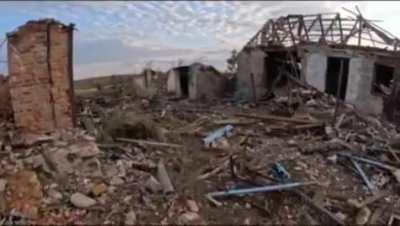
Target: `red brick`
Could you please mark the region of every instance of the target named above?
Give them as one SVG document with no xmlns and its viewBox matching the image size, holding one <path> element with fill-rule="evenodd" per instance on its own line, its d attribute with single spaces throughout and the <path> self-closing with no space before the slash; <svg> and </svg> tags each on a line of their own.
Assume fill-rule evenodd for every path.
<svg viewBox="0 0 400 226">
<path fill-rule="evenodd" d="M 13 109 L 15 123 L 22 133 L 34 133 L 38 134 L 51 132 L 55 130 L 69 128 L 74 125 L 72 107 L 73 102 L 72 77 L 68 70 L 71 66 L 69 57 L 70 41 L 72 29 L 58 22 L 51 20 L 40 20 L 38 21 L 31 21 L 22 26 L 15 32 L 8 35 L 9 66 L 10 78 L 9 84 L 10 88 L 11 102 Z M 48 58 L 50 65 L 51 72 L 49 71 Z M 49 29 L 49 38 L 47 29 Z"/>
</svg>

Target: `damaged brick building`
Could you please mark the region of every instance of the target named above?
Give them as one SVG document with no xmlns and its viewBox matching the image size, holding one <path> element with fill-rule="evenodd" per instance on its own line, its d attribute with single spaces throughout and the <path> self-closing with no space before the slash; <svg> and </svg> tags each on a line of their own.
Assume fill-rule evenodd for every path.
<svg viewBox="0 0 400 226">
<path fill-rule="evenodd" d="M 239 54 L 238 59 L 238 78 L 237 89 L 251 90 L 252 98 L 261 99 L 277 89 L 287 84 L 289 78 L 295 77 L 300 80 L 304 81 L 321 91 L 334 95 L 348 103 L 352 104 L 363 112 L 374 114 L 384 114 L 389 120 L 396 120 L 396 106 L 400 105 L 394 104 L 398 98 L 397 83 L 398 79 L 400 56 L 398 49 L 399 39 L 374 23 L 374 21 L 365 19 L 362 15 L 354 13 L 355 17 L 342 17 L 337 13 L 331 14 L 303 15 L 290 15 L 276 19 L 270 19 L 265 24 L 250 40 Z"/>
<path fill-rule="evenodd" d="M 39 134 L 51 132 L 57 129 L 69 128 L 74 126 L 73 95 L 73 73 L 72 56 L 73 34 L 74 24 L 66 25 L 51 19 L 45 19 L 36 21 L 29 21 L 25 25 L 21 26 L 14 32 L 7 34 L 8 46 L 9 87 L 14 118 L 16 126 L 22 133 L 27 134 L 35 133 Z"/>
</svg>

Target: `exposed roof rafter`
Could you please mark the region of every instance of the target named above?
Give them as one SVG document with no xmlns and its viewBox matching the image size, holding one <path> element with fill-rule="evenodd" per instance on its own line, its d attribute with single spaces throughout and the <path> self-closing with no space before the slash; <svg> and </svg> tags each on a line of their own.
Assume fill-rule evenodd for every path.
<svg viewBox="0 0 400 226">
<path fill-rule="evenodd" d="M 269 19 L 264 25 L 250 40 L 244 47 L 255 47 L 259 46 L 266 47 L 273 47 L 280 46 L 285 47 L 296 46 L 300 44 L 309 44 L 314 43 L 322 45 L 326 44 L 343 45 L 353 45 L 365 47 L 373 47 L 385 49 L 391 51 L 398 51 L 400 42 L 398 38 L 374 23 L 374 20 L 366 20 L 356 7 L 358 14 L 345 8 L 344 10 L 349 11 L 354 17 L 343 18 L 339 13 L 307 15 L 289 15 L 275 19 Z"/>
</svg>

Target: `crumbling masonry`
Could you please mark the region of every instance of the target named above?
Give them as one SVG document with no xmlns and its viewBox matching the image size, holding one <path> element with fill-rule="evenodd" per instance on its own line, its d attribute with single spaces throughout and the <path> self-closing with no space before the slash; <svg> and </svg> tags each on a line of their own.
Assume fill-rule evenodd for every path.
<svg viewBox="0 0 400 226">
<path fill-rule="evenodd" d="M 41 134 L 51 132 L 57 129 L 69 128 L 74 126 L 73 95 L 72 45 L 73 24 L 67 26 L 56 21 L 48 19 L 45 20 L 31 21 L 20 27 L 14 32 L 7 34 L 8 42 L 8 47 L 9 81 L 11 100 L 15 123 L 18 129 L 24 134 L 30 133 Z"/>
<path fill-rule="evenodd" d="M 353 18 L 346 18 L 338 14 L 328 14 L 306 15 L 292 15 L 268 20 L 265 24 L 248 42 L 238 56 L 238 90 L 248 90 L 253 99 L 267 98 L 279 88 L 287 84 L 289 78 L 294 77 L 305 82 L 321 91 L 326 92 L 348 103 L 352 104 L 363 112 L 376 115 L 382 114 L 392 121 L 400 121 L 399 113 L 400 107 L 397 100 L 399 95 L 399 83 L 400 63 L 399 39 L 374 23 L 374 21 L 365 19 L 360 13 Z"/>
</svg>

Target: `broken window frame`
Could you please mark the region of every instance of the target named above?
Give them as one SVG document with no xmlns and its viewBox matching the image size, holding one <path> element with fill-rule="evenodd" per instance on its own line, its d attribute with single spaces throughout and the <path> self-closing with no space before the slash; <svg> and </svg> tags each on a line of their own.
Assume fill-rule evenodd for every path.
<svg viewBox="0 0 400 226">
<path fill-rule="evenodd" d="M 380 88 L 379 84 L 381 84 L 380 82 L 378 85 L 377 80 L 377 66 L 382 67 L 390 68 L 392 70 L 391 81 L 391 86 L 386 88 L 391 92 L 394 81 L 395 68 L 394 66 L 390 66 L 387 64 L 386 64 L 379 62 L 374 62 L 373 73 L 373 75 L 371 83 L 370 93 L 374 96 L 385 97 L 390 95 L 390 93 L 387 94 L 383 92 Z"/>
</svg>

